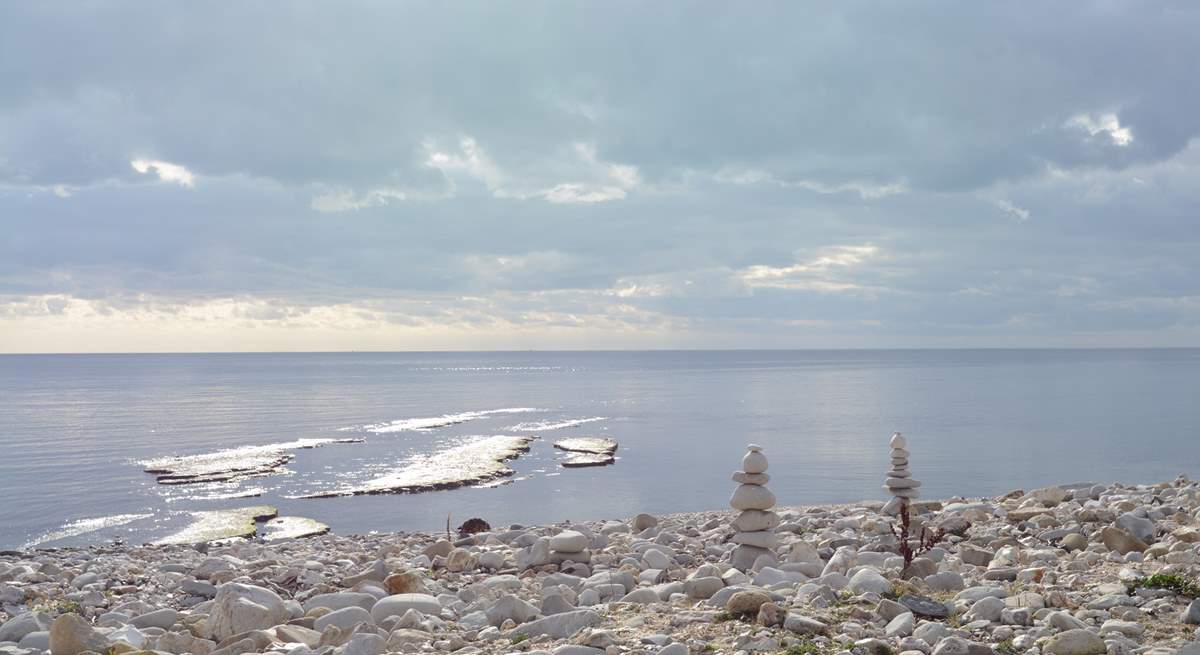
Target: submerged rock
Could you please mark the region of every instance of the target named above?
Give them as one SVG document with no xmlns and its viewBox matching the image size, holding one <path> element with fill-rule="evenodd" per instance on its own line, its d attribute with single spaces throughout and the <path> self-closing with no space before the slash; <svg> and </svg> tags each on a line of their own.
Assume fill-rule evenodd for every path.
<svg viewBox="0 0 1200 655">
<path fill-rule="evenodd" d="M 283 516 L 270 519 L 263 526 L 263 538 L 267 541 L 273 541 L 314 536 L 327 533 L 331 528 L 327 525 L 309 518 L 290 516 Z"/>
<path fill-rule="evenodd" d="M 396 472 L 367 481 L 359 485 L 304 495 L 303 498 L 316 498 L 355 495 L 393 493 L 412 493 L 455 488 L 494 480 L 512 475 L 514 471 L 504 463 L 528 451 L 535 437 L 517 436 L 493 436 L 479 439 L 416 458 Z"/>
<path fill-rule="evenodd" d="M 156 474 L 158 483 L 173 485 L 231 481 L 273 474 L 294 459 L 294 450 L 316 448 L 327 444 L 344 443 L 362 443 L 362 439 L 349 438 L 345 439 L 302 439 L 290 442 L 233 448 L 193 455 L 160 457 L 141 462 L 145 472 Z"/>
<path fill-rule="evenodd" d="M 157 541 L 159 545 L 182 544 L 194 544 L 233 539 L 253 538 L 257 533 L 257 523 L 274 518 L 277 514 L 277 508 L 263 505 L 235 509 L 192 512 L 193 523 L 182 530 Z"/>
</svg>

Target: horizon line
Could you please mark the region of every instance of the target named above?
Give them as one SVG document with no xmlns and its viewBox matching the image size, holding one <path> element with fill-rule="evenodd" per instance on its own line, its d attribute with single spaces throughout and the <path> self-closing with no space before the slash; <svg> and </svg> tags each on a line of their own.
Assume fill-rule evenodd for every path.
<svg viewBox="0 0 1200 655">
<path fill-rule="evenodd" d="M 958 352 L 975 351 L 1136 351 L 1169 350 L 1200 350 L 1200 345 L 1194 346 L 1095 346 L 1081 347 L 1045 346 L 909 347 L 857 347 L 801 348 L 640 348 L 618 349 L 609 348 L 589 349 L 539 349 L 397 350 L 287 350 L 265 351 L 94 351 L 48 352 L 0 352 L 0 357 L 37 356 L 159 355 L 274 355 L 297 354 L 473 354 L 558 353 L 666 353 L 670 352 L 689 353 L 716 352 L 891 352 L 902 351 L 911 352 L 934 351 Z"/>
</svg>

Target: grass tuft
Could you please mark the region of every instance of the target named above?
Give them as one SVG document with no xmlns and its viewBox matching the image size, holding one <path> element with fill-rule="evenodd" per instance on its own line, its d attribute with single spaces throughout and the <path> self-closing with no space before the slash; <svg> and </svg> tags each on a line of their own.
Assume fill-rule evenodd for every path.
<svg viewBox="0 0 1200 655">
<path fill-rule="evenodd" d="M 1193 598 L 1200 597 L 1200 585 L 1194 580 L 1182 575 L 1173 573 L 1157 573 L 1128 585 L 1130 593 L 1139 588 L 1155 588 L 1168 590 L 1182 596 Z"/>
</svg>

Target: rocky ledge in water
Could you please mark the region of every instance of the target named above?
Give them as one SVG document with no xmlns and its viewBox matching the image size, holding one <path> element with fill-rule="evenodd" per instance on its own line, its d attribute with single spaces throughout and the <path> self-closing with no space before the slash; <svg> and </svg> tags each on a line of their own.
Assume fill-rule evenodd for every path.
<svg viewBox="0 0 1200 655">
<path fill-rule="evenodd" d="M 7 655 L 153 652 L 183 654 L 375 655 L 381 653 L 656 655 L 787 653 L 794 655 L 1159 655 L 1200 653 L 1200 601 L 1195 600 L 1200 552 L 1200 486 L 1184 479 L 1156 485 L 1075 485 L 1014 492 L 994 498 L 912 502 L 913 520 L 943 529 L 944 538 L 905 568 L 881 502 L 776 509 L 775 541 L 745 573 L 732 567 L 734 512 L 711 512 L 539 527 L 508 526 L 449 540 L 435 534 L 328 535 L 266 543 L 258 540 L 201 548 L 176 546 L 102 547 L 0 554 L 0 653 Z"/>
<path fill-rule="evenodd" d="M 160 545 L 180 544 L 185 545 L 212 542 L 225 540 L 253 538 L 257 535 L 259 523 L 276 518 L 278 513 L 276 507 L 265 505 L 238 508 L 191 512 L 191 522 L 187 527 L 156 542 Z"/>
<path fill-rule="evenodd" d="M 564 467 L 580 467 L 609 465 L 615 463 L 615 453 L 618 447 L 618 442 L 610 438 L 598 437 L 575 437 L 558 440 L 552 445 L 556 448 L 567 452 L 568 456 L 559 463 Z"/>
<path fill-rule="evenodd" d="M 394 472 L 359 484 L 306 494 L 302 498 L 310 498 L 389 493 L 413 493 L 454 488 L 493 481 L 513 475 L 514 471 L 504 463 L 530 450 L 530 445 L 537 437 L 499 435 L 477 439 L 416 458 Z"/>
<path fill-rule="evenodd" d="M 362 443 L 363 439 L 348 438 L 344 439 L 301 439 L 289 442 L 233 448 L 193 455 L 161 457 L 141 462 L 145 472 L 155 474 L 158 483 L 168 485 L 193 484 L 234 481 L 273 474 L 295 458 L 293 450 L 308 449 L 336 443 Z"/>
</svg>

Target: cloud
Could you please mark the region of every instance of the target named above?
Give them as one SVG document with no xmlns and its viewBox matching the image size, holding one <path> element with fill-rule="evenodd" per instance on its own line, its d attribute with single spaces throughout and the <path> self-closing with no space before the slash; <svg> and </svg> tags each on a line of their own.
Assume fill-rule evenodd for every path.
<svg viewBox="0 0 1200 655">
<path fill-rule="evenodd" d="M 159 160 L 135 159 L 130 161 L 131 168 L 140 174 L 147 174 L 153 171 L 161 181 L 173 182 L 185 187 L 194 187 L 195 175 L 184 166 Z"/>
<path fill-rule="evenodd" d="M 905 182 L 894 182 L 883 184 L 873 184 L 856 180 L 834 184 L 830 184 L 812 180 L 802 180 L 788 181 L 780 179 L 765 171 L 756 169 L 741 169 L 734 167 L 723 167 L 713 174 L 713 179 L 719 182 L 741 185 L 768 184 L 786 188 L 800 188 L 822 194 L 854 193 L 864 200 L 872 200 L 908 192 Z"/>
<path fill-rule="evenodd" d="M 1126 147 L 1133 143 L 1134 139 L 1132 131 L 1127 127 L 1122 126 L 1117 115 L 1110 112 L 1097 114 L 1085 113 L 1074 116 L 1067 121 L 1066 126 L 1086 132 L 1089 137 L 1103 136 L 1114 145 L 1120 147 Z"/>
<path fill-rule="evenodd" d="M 996 206 L 1003 212 L 1019 222 L 1023 222 L 1029 219 L 1031 215 L 1030 211 L 1015 204 L 1009 200 L 1001 198 L 993 201 Z"/>
<path fill-rule="evenodd" d="M 1197 321 L 1187 299 L 1199 296 L 1200 90 L 1184 62 L 1200 59 L 1200 14 L 1175 3 L 1136 5 L 1087 0 L 1052 7 L 918 1 L 899 7 L 852 1 L 720 14 L 682 3 L 649 15 L 633 3 L 454 8 L 431 2 L 278 8 L 240 3 L 219 16 L 189 4 L 132 5 L 0 3 L 0 62 L 22 62 L 0 69 L 0 292 L 12 305 L 0 323 L 0 349 L 45 347 L 52 334 L 69 348 L 138 348 L 159 329 L 184 347 L 191 332 L 220 348 L 216 325 L 236 326 L 236 344 L 288 347 L 418 344 L 439 347 L 629 346 L 1007 344 L 1014 333 L 1032 343 L 1191 343 Z"/>
</svg>

